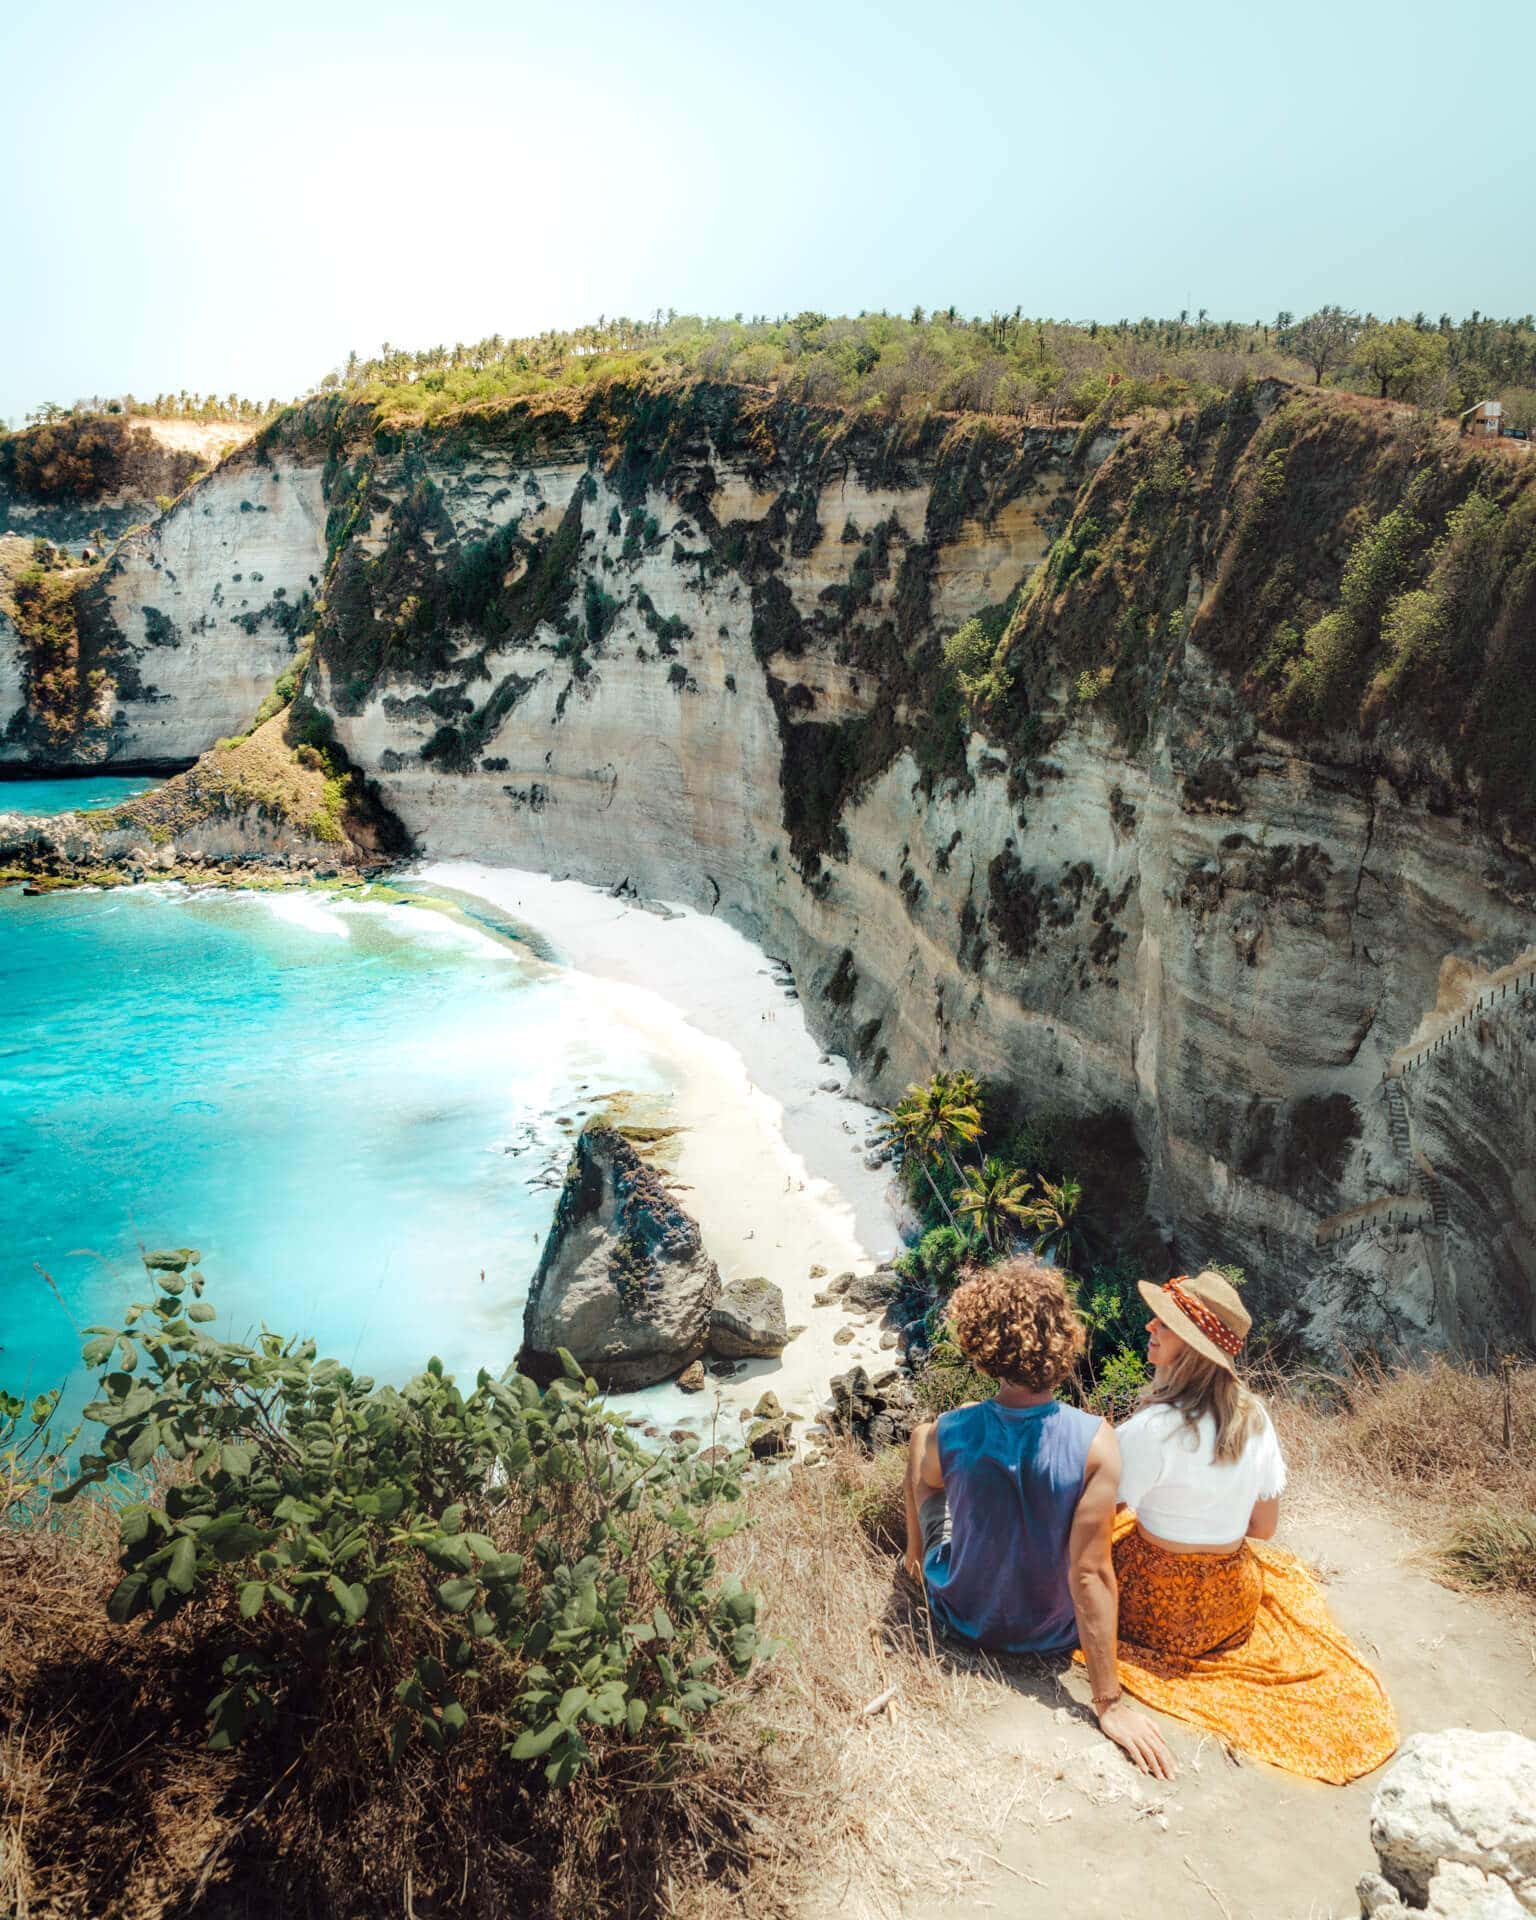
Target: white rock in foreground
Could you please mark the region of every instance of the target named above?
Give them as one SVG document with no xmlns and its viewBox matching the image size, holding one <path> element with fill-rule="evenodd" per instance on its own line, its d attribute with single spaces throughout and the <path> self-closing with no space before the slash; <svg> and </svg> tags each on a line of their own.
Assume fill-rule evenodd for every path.
<svg viewBox="0 0 1536 1920">
<path fill-rule="evenodd" d="M 1509 1920 L 1536 1911 L 1536 1742 L 1517 1733 L 1456 1730 L 1411 1736 L 1383 1780 L 1372 1802 L 1371 1834 L 1382 1872 L 1364 1877 L 1359 1888 L 1364 1913 L 1382 1920 L 1396 1913 L 1421 1912 L 1451 1920 Z"/>
</svg>

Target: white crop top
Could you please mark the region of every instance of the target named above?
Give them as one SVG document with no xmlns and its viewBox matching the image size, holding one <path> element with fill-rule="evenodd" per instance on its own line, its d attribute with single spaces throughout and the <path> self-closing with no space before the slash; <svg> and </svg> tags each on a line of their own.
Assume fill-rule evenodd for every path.
<svg viewBox="0 0 1536 1920">
<path fill-rule="evenodd" d="M 1244 1539 L 1253 1508 L 1258 1501 L 1280 1496 L 1286 1484 L 1285 1464 L 1268 1413 L 1236 1462 L 1214 1461 L 1215 1423 L 1211 1414 L 1202 1415 L 1198 1429 L 1191 1428 L 1177 1408 L 1157 1405 L 1144 1408 L 1115 1431 L 1122 1461 L 1118 1500 L 1134 1509 L 1144 1529 L 1163 1540 L 1186 1546 L 1215 1546 Z"/>
</svg>

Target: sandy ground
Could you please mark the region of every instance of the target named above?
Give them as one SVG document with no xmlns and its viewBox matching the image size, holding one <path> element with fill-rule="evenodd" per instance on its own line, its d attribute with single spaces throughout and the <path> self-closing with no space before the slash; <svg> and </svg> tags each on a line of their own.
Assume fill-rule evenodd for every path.
<svg viewBox="0 0 1536 1920">
<path fill-rule="evenodd" d="M 1079 1673 L 1064 1678 L 1013 1676 L 1015 1698 L 977 1721 L 978 1745 L 1015 1768 L 1017 1785 L 990 1832 L 956 1831 L 954 1853 L 979 1869 L 979 1879 L 965 1893 L 903 1905 L 900 1920 L 961 1920 L 992 1913 L 1020 1920 L 1106 1920 L 1132 1914 L 1234 1920 L 1351 1920 L 1359 1913 L 1354 1884 L 1377 1864 L 1369 1837 L 1369 1806 L 1381 1773 L 1342 1789 L 1294 1779 L 1260 1764 L 1238 1764 L 1213 1741 L 1171 1720 L 1159 1720 L 1182 1770 L 1171 1787 L 1139 1777 L 1095 1730 L 1077 1703 L 1087 1694 Z M 1416 1543 L 1395 1519 L 1355 1504 L 1347 1489 L 1302 1496 L 1280 1536 L 1324 1577 L 1334 1616 L 1379 1668 L 1395 1704 L 1402 1735 L 1458 1727 L 1536 1732 L 1536 1623 L 1527 1609 L 1449 1591 L 1429 1578 Z"/>
<path fill-rule="evenodd" d="M 725 1279 L 763 1275 L 783 1289 L 788 1323 L 805 1327 L 778 1360 L 757 1361 L 698 1396 L 665 1385 L 613 1401 L 664 1427 L 726 1432 L 767 1387 L 809 1422 L 825 1402 L 829 1378 L 860 1362 L 875 1372 L 893 1362 L 876 1321 L 813 1302 L 828 1278 L 846 1270 L 867 1271 L 900 1247 L 888 1170 L 865 1167 L 868 1134 L 879 1115 L 847 1095 L 848 1064 L 823 1052 L 807 1030 L 801 1009 L 767 956 L 727 925 L 680 906 L 663 914 L 580 883 L 475 863 L 437 861 L 413 876 L 423 884 L 480 898 L 537 930 L 559 959 L 604 984 L 607 1004 L 679 1077 L 663 1119 L 684 1129 L 671 1160 L 673 1184 Z M 839 1345 L 834 1336 L 851 1327 L 852 1338 Z"/>
</svg>

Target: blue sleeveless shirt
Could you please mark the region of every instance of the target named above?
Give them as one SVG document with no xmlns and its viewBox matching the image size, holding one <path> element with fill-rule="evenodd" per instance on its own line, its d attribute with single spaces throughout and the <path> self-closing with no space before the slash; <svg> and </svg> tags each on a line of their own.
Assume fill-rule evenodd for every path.
<svg viewBox="0 0 1536 1920">
<path fill-rule="evenodd" d="M 1076 1645 L 1077 1631 L 1068 1578 L 1070 1526 L 1083 1488 L 1086 1457 L 1102 1422 L 1099 1416 L 1052 1401 L 1034 1407 L 1008 1408 L 990 1400 L 942 1414 L 937 1421 L 937 1436 L 951 1535 L 925 1556 L 924 1577 L 932 1610 L 955 1632 L 984 1647 L 1000 1651 L 1054 1653 Z"/>
</svg>

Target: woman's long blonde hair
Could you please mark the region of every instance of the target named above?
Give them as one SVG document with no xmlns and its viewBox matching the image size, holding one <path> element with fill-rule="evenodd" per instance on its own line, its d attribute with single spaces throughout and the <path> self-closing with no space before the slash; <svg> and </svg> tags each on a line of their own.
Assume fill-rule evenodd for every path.
<svg viewBox="0 0 1536 1920">
<path fill-rule="evenodd" d="M 1234 1374 L 1187 1345 L 1173 1363 L 1155 1370 L 1151 1384 L 1142 1395 L 1142 1405 L 1166 1405 L 1176 1409 L 1191 1429 L 1197 1431 L 1203 1414 L 1211 1414 L 1216 1429 L 1215 1460 L 1223 1464 L 1238 1461 L 1250 1440 L 1262 1430 L 1265 1415 L 1261 1404 Z"/>
</svg>

